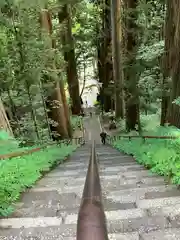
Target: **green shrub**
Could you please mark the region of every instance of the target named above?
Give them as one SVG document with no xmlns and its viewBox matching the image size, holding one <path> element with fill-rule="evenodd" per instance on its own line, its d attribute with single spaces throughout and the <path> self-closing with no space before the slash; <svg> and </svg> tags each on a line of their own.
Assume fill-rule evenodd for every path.
<svg viewBox="0 0 180 240">
<path fill-rule="evenodd" d="M 8 154 L 12 152 L 17 152 L 31 149 L 36 147 L 37 146 L 25 147 L 19 147 L 20 141 L 19 141 L 16 139 L 10 136 L 9 135 L 6 131 L 2 130 L 0 132 L 0 155 Z"/>
<path fill-rule="evenodd" d="M 143 140 L 142 138 L 135 138 L 130 140 L 126 138 L 121 138 L 121 139 L 113 142 L 113 146 L 119 150 L 134 156 L 138 163 L 142 164 L 147 167 L 151 169 L 151 171 L 156 173 L 160 175 L 166 176 L 171 179 L 174 184 L 180 184 L 180 139 L 147 139 Z M 180 130 L 174 127 L 161 127 L 156 126 L 150 132 L 150 128 L 148 129 L 149 131 L 145 131 L 146 135 L 165 136 L 180 136 Z"/>
<path fill-rule="evenodd" d="M 45 172 L 49 170 L 52 166 L 62 162 L 65 158 L 67 156 L 72 153 L 72 151 L 76 149 L 76 145 L 71 145 L 67 146 L 62 144 L 61 147 L 57 146 L 50 146 L 38 152 L 32 154 L 5 160 L 0 161 L 0 170 L 1 168 L 0 175 L 0 215 L 3 216 L 9 215 L 13 210 L 12 204 L 19 199 L 21 193 L 28 187 L 32 187 L 41 176 Z"/>
<path fill-rule="evenodd" d="M 73 129 L 74 130 L 79 128 L 80 130 L 82 126 L 82 116 L 71 116 L 70 121 L 71 121 L 71 125 Z"/>
</svg>

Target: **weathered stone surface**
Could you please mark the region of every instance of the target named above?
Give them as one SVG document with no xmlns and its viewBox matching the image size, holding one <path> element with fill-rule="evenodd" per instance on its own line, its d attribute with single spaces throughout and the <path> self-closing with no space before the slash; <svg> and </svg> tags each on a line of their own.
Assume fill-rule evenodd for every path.
<svg viewBox="0 0 180 240">
<path fill-rule="evenodd" d="M 107 211 L 121 210 L 132 209 L 136 208 L 135 202 L 129 202 L 131 203 L 124 202 L 126 203 L 122 202 L 114 202 L 110 199 L 105 198 L 104 200 L 103 198 L 103 202 L 104 210 Z"/>
<path fill-rule="evenodd" d="M 50 173 L 46 175 L 46 177 L 51 178 L 56 178 L 67 177 L 82 176 L 84 176 L 82 177 L 86 176 L 87 172 L 87 166 L 86 169 L 83 170 L 83 169 L 79 171 L 77 171 L 77 167 L 74 168 L 74 169 L 63 171 L 56 170 L 56 173 L 55 171 Z"/>
<path fill-rule="evenodd" d="M 127 209 L 129 210 L 125 210 L 109 211 L 105 211 L 106 218 L 108 222 L 123 220 L 138 218 L 143 217 L 146 215 L 145 211 L 144 211 L 140 209 Z M 77 214 L 70 214 L 65 217 L 65 224 L 76 224 L 77 222 L 78 217 Z"/>
<path fill-rule="evenodd" d="M 75 224 L 65 225 L 67 224 L 62 224 L 58 226 L 46 227 L 38 227 L 32 228 L 34 227 L 29 228 L 13 229 L 15 228 L 1 230 L 0 233 L 0 239 L 3 240 L 32 240 L 30 239 L 37 240 L 58 240 L 62 239 L 62 240 L 66 237 L 70 237 L 71 238 L 76 236 L 76 226 Z"/>
<path fill-rule="evenodd" d="M 180 238 L 180 229 L 167 229 L 163 230 L 155 231 L 149 233 L 145 233 L 141 235 L 141 239 L 144 240 L 179 240 Z"/>
<path fill-rule="evenodd" d="M 36 229 L 36 231 L 29 229 L 25 231 L 22 231 L 21 235 L 3 236 L 0 235 L 0 239 L 3 240 L 76 240 L 75 233 L 75 224 L 73 227 L 72 225 L 70 226 L 68 225 L 70 232 L 65 232 L 64 230 L 62 234 L 62 229 L 60 228 L 47 228 L 47 230 L 40 229 Z M 139 234 L 136 232 L 132 232 L 134 233 L 116 233 L 110 234 L 108 235 L 109 239 L 110 240 L 139 240 Z M 14 229 L 11 233 L 15 233 Z M 72 237 L 67 235 L 71 235 L 72 233 Z"/>
<path fill-rule="evenodd" d="M 150 186 L 139 188 L 136 187 L 131 189 L 121 190 L 117 190 L 119 189 L 112 191 L 108 192 L 107 195 L 107 196 L 109 195 L 116 196 L 130 194 L 134 193 L 135 194 L 141 194 L 143 195 L 144 193 L 144 197 L 145 199 L 145 194 L 148 193 L 161 191 L 160 192 L 172 190 L 174 190 L 176 189 L 176 186 L 172 185 L 167 185 L 169 186 L 163 185 L 159 185 L 161 186 Z"/>
<path fill-rule="evenodd" d="M 61 177 L 61 179 L 59 178 L 47 178 L 43 179 L 38 182 L 37 186 L 42 187 L 48 187 L 46 188 L 50 187 L 59 186 L 59 187 L 66 186 L 80 185 L 84 184 L 85 179 L 85 175 L 84 177 Z M 76 182 L 74 181 L 76 178 Z"/>
<path fill-rule="evenodd" d="M 24 228 L 28 228 L 33 227 L 31 228 L 46 227 L 57 226 L 61 225 L 62 221 L 62 218 L 60 217 L 39 217 L 35 218 L 16 218 L 2 219 L 0 220 L 0 224 L 1 228 L 13 228 L 17 229 Z"/>
<path fill-rule="evenodd" d="M 150 185 L 159 183 L 161 184 L 164 183 L 164 179 L 160 177 L 144 178 L 145 177 L 138 179 L 138 176 L 137 178 L 131 179 L 125 179 L 123 183 L 121 184 L 128 184 L 128 185 L 136 183 L 134 184 L 152 184 Z"/>
<path fill-rule="evenodd" d="M 162 186 L 162 182 L 157 182 L 153 183 L 146 185 L 148 184 L 141 183 L 135 184 L 137 183 L 131 184 L 117 184 L 115 180 L 114 182 L 110 181 L 108 182 L 107 180 L 106 184 L 104 181 L 101 181 L 101 185 L 102 185 L 103 192 L 106 191 L 106 192 L 117 191 L 132 189 L 134 188 L 135 189 L 139 188 L 139 189 L 143 188 L 143 189 L 145 188 L 158 186 Z"/>
<path fill-rule="evenodd" d="M 163 198 L 171 197 L 175 197 L 179 196 L 180 198 L 180 191 L 176 189 L 172 189 L 174 190 L 165 191 L 161 192 L 162 191 L 153 192 L 149 192 L 145 194 L 145 198 L 148 199 Z"/>
<path fill-rule="evenodd" d="M 109 240 L 139 240 L 139 234 L 136 232 L 132 233 L 119 233 L 109 234 Z"/>
<path fill-rule="evenodd" d="M 160 216 L 165 216 L 163 214 L 162 207 L 159 207 L 155 208 L 151 208 L 147 209 L 147 213 L 149 217 L 150 215 L 150 217 L 159 215 Z"/>
<path fill-rule="evenodd" d="M 156 206 L 156 208 L 165 206 L 170 205 L 179 204 L 180 202 L 180 197 L 168 197 L 170 198 L 165 198 L 149 199 L 141 200 L 137 202 L 137 207 L 146 209 L 151 208 L 155 208 Z"/>
<path fill-rule="evenodd" d="M 168 227 L 168 222 L 166 219 L 166 218 L 160 216 L 152 217 L 144 216 L 146 217 L 138 218 L 131 218 L 123 220 L 111 221 L 108 222 L 109 227 L 109 231 L 110 233 L 115 232 L 136 232 L 136 231 L 141 233 L 145 232 L 156 231 L 154 230 L 164 229 Z"/>
<path fill-rule="evenodd" d="M 30 204 L 34 201 L 42 200 L 46 199 L 47 201 L 51 201 L 52 199 L 54 200 L 58 200 L 60 199 L 60 195 L 59 195 L 58 191 L 54 190 L 56 191 L 51 191 L 45 192 L 47 191 L 41 192 L 35 192 L 27 193 L 22 195 L 21 202 L 23 202 L 27 204 Z"/>
<path fill-rule="evenodd" d="M 110 194 L 106 196 L 108 198 L 106 199 L 110 199 L 114 202 L 127 203 L 134 203 L 138 201 L 139 199 L 143 199 L 144 198 L 144 194 L 138 193 L 133 193 L 133 192 L 129 194 L 124 195 L 122 194 L 118 195 L 120 196 L 115 195 L 114 197 L 114 195 L 110 195 Z"/>
</svg>

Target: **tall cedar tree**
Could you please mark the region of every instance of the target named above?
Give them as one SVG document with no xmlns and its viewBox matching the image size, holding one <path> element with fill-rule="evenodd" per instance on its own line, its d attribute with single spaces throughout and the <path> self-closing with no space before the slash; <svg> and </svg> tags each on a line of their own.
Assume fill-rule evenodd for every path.
<svg viewBox="0 0 180 240">
<path fill-rule="evenodd" d="M 6 112 L 4 108 L 4 106 L 0 97 L 0 130 L 2 130 L 2 129 L 6 131 L 11 135 L 13 136 L 13 134 L 9 121 L 7 117 Z"/>
<path fill-rule="evenodd" d="M 97 63 L 98 69 L 98 74 L 99 82 L 102 83 L 102 87 L 100 91 L 101 100 L 103 105 L 103 110 L 106 112 L 113 108 L 113 99 L 108 89 L 109 85 L 112 80 L 112 71 L 113 67 L 112 65 L 112 61 L 111 40 L 112 42 L 111 33 L 111 19 L 110 4 L 110 0 L 103 0 L 98 2 L 99 5 L 101 9 L 101 24 L 97 23 L 97 47 L 98 65 Z"/>
<path fill-rule="evenodd" d="M 75 54 L 74 41 L 72 33 L 72 20 L 71 5 L 69 4 L 65 4 L 59 12 L 58 15 L 60 25 L 64 20 L 65 22 L 65 27 L 63 39 L 64 49 L 64 58 L 67 63 L 67 79 L 69 91 L 70 96 L 72 104 L 72 114 L 75 115 L 79 115 L 81 112 L 81 105 L 80 96 L 79 85 L 77 69 L 76 62 Z"/>
<path fill-rule="evenodd" d="M 180 11 L 177 11 L 177 9 L 180 9 L 180 1 L 176 0 L 171 0 L 167 6 L 168 7 L 167 14 L 169 11 L 169 20 L 171 24 L 172 31 L 172 35 L 171 36 L 173 39 L 173 43 L 170 47 L 169 49 L 170 53 L 170 62 L 169 60 L 170 75 L 172 79 L 172 88 L 171 92 L 169 110 L 168 117 L 168 121 L 170 124 L 180 128 L 180 117 L 179 104 L 172 103 L 180 96 L 180 60 L 179 62 L 180 56 L 180 50 L 179 52 L 180 46 Z M 168 38 L 167 34 L 165 38 Z M 168 41 L 168 39 L 165 40 Z"/>
<path fill-rule="evenodd" d="M 67 138 L 69 137 L 67 127 L 67 123 L 66 116 L 62 99 L 59 81 L 56 81 L 55 84 L 53 92 L 52 90 L 52 94 L 49 98 L 50 102 L 50 108 L 49 117 L 52 118 L 53 121 L 57 123 L 57 125 L 55 128 L 53 125 L 52 129 L 54 129 L 60 136 L 60 138 Z M 42 28 L 46 30 L 49 36 L 49 39 L 47 39 L 47 42 L 49 42 L 49 48 L 55 47 L 55 41 L 52 41 L 51 35 L 52 33 L 52 23 L 50 14 L 48 10 L 47 9 L 43 9 L 41 13 L 41 24 Z M 56 68 L 55 63 L 52 63 L 52 67 L 56 72 Z"/>
<path fill-rule="evenodd" d="M 115 98 L 115 116 L 118 118 L 123 118 L 123 94 L 123 89 L 122 72 L 122 68 L 121 55 L 122 57 L 121 50 L 121 1 L 119 0 L 111 0 L 111 7 L 112 35 L 112 43 L 113 63 L 114 80 Z"/>
<path fill-rule="evenodd" d="M 128 131 L 135 130 L 137 124 L 139 127 L 139 131 L 140 129 L 139 112 L 139 100 L 137 84 L 138 82 L 138 77 L 136 71 L 135 62 L 136 64 L 137 42 L 137 23 L 136 25 L 137 16 L 136 7 L 137 9 L 138 0 L 128 0 L 124 1 L 124 35 L 125 39 L 124 42 L 125 52 L 124 50 L 125 58 L 125 69 L 124 71 L 125 85 L 126 117 L 126 130 Z"/>
<path fill-rule="evenodd" d="M 171 58 L 171 50 L 173 46 L 174 37 L 175 31 L 175 26 L 176 25 L 172 24 L 173 20 L 173 6 L 172 1 L 168 1 L 168 0 L 166 2 L 166 8 L 165 29 L 164 28 L 165 34 L 165 47 L 164 51 L 162 64 L 163 76 L 163 87 L 161 107 L 161 124 L 163 127 L 165 123 L 168 122 L 168 109 L 170 101 L 169 97 L 168 88 L 168 78 L 171 77 L 171 71 L 172 67 Z"/>
</svg>

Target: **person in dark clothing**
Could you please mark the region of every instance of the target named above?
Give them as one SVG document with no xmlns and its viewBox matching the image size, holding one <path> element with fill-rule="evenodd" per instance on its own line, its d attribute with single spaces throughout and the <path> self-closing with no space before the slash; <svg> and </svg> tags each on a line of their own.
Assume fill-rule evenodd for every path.
<svg viewBox="0 0 180 240">
<path fill-rule="evenodd" d="M 100 134 L 102 144 L 105 144 L 106 143 L 106 139 L 107 135 L 106 132 L 102 131 Z"/>
</svg>

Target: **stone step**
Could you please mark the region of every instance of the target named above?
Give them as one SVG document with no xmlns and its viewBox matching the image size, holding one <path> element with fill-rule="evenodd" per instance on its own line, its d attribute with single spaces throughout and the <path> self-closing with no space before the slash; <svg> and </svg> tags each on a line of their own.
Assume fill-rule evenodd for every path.
<svg viewBox="0 0 180 240">
<path fill-rule="evenodd" d="M 1 238 L 4 234 L 7 238 L 11 231 L 11 236 L 16 236 L 19 230 L 21 230 L 21 235 L 24 235 L 26 237 L 31 236 L 42 237 L 39 239 L 59 239 L 56 237 L 75 237 L 76 233 L 76 229 L 77 215 L 67 215 L 69 216 L 53 217 L 48 217 L 26 218 L 16 218 L 6 219 L 0 220 L 1 229 L 4 229 L 0 233 Z M 147 217 L 144 212 L 139 211 L 130 212 L 126 215 L 127 212 L 121 215 L 120 216 L 121 212 L 109 212 L 107 216 L 107 226 L 109 234 L 118 233 L 130 233 L 139 232 L 143 237 L 143 234 L 149 233 L 160 230 L 163 231 L 171 226 L 166 218 L 162 216 L 151 217 Z"/>
<path fill-rule="evenodd" d="M 153 195 L 157 193 L 164 193 L 173 191 L 175 195 L 176 194 L 180 192 L 178 190 L 177 192 L 177 187 L 174 185 L 158 185 L 160 186 L 155 186 L 149 187 L 151 186 L 145 187 L 137 188 L 132 188 L 123 190 L 119 190 L 117 189 L 113 191 L 108 192 L 107 190 L 106 192 L 106 196 L 112 196 L 112 198 L 117 196 L 126 195 L 136 194 L 139 195 L 144 195 L 144 198 L 148 198 L 149 195 L 147 194 L 151 194 Z"/>
<path fill-rule="evenodd" d="M 103 204 L 107 220 L 109 239 L 124 240 L 175 239 L 180 239 L 180 219 L 180 193 L 175 185 L 167 185 L 163 178 L 152 173 L 139 164 L 130 156 L 120 153 L 116 150 L 108 146 L 99 145 L 96 150 L 103 196 Z M 76 240 L 76 224 L 87 171 L 89 162 L 91 147 L 90 145 L 85 145 L 77 150 L 68 160 L 46 175 L 43 179 L 39 180 L 34 188 L 30 189 L 22 195 L 20 202 L 15 205 L 17 211 L 9 218 L 0 220 L 0 240 L 60 240 L 58 239 L 72 240 Z"/>
<path fill-rule="evenodd" d="M 74 224 L 68 225 L 64 224 L 57 227 L 44 227 L 32 228 L 16 229 L 4 230 L 0 232 L 0 239 L 3 240 L 62 240 L 76 240 L 76 225 Z M 139 240 L 139 236 L 138 232 L 124 233 L 113 233 L 115 232 L 108 234 L 109 240 Z"/>
<path fill-rule="evenodd" d="M 141 239 L 144 240 L 153 240 L 151 239 L 158 240 L 163 240 L 161 239 L 168 240 L 179 240 L 180 238 L 180 229 L 178 228 L 173 228 L 169 229 L 161 230 L 151 232 L 149 233 L 145 233 L 141 234 Z"/>
</svg>

